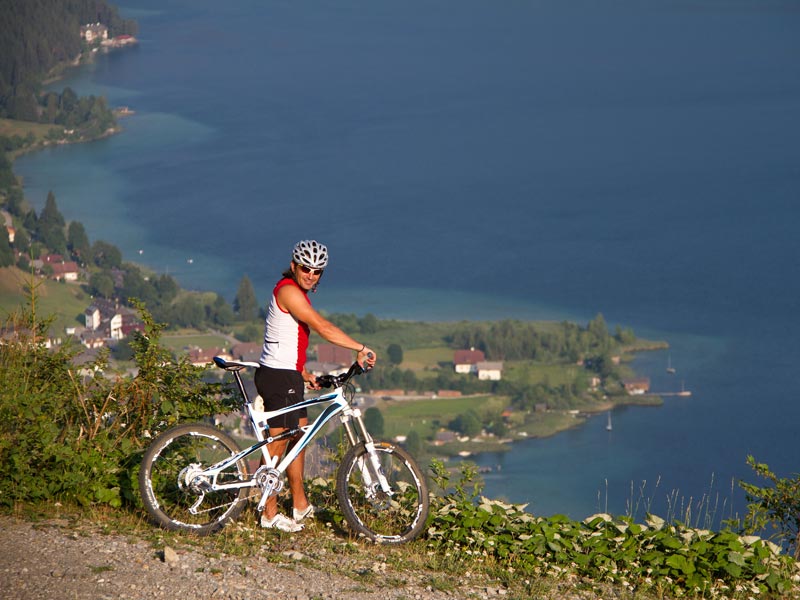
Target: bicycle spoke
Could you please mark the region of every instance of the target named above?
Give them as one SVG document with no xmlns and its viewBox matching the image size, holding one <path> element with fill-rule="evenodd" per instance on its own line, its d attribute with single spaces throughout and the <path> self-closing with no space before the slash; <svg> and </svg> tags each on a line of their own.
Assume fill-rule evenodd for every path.
<svg viewBox="0 0 800 600">
<path fill-rule="evenodd" d="M 238 449 L 233 441 L 214 429 L 201 426 L 182 426 L 171 432 L 167 432 L 145 457 L 142 474 L 143 496 L 148 510 L 160 524 L 168 528 L 201 529 L 205 533 L 220 527 L 223 523 L 241 510 L 247 490 L 239 488 L 212 491 L 210 479 L 202 474 L 203 469 L 230 457 Z M 246 473 L 241 465 L 237 463 L 217 476 L 216 482 L 220 484 L 236 482 L 246 479 Z"/>
<path fill-rule="evenodd" d="M 421 473 L 411 457 L 401 449 L 387 444 L 378 444 L 376 449 L 381 471 L 389 485 L 388 493 L 381 488 L 377 475 L 373 471 L 368 455 L 363 447 L 351 450 L 344 458 L 337 482 L 337 493 L 349 524 L 358 532 L 376 541 L 384 543 L 399 543 L 408 541 L 418 536 L 424 528 L 428 507 L 427 490 Z"/>
</svg>

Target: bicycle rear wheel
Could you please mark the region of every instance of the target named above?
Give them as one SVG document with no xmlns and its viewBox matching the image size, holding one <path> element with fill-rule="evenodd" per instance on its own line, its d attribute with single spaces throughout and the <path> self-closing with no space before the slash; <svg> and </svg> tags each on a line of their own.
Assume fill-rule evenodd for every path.
<svg viewBox="0 0 800 600">
<path fill-rule="evenodd" d="M 139 474 L 140 493 L 147 511 L 156 524 L 167 529 L 192 531 L 201 535 L 206 535 L 221 529 L 227 521 L 237 518 L 246 504 L 249 488 L 238 488 L 210 491 L 210 480 L 198 474 L 203 470 L 231 456 L 240 450 L 236 442 L 225 433 L 213 427 L 199 424 L 188 424 L 175 427 L 159 435 L 148 448 L 143 458 Z M 245 460 L 240 460 L 217 476 L 217 484 L 244 481 L 249 479 Z"/>
<path fill-rule="evenodd" d="M 386 442 L 376 442 L 375 447 L 380 469 L 388 482 L 391 490 L 388 494 L 382 490 L 365 445 L 361 443 L 349 449 L 343 458 L 337 473 L 336 490 L 338 500 L 348 524 L 358 534 L 378 543 L 395 544 L 408 542 L 419 536 L 424 530 L 429 509 L 429 499 L 424 474 L 411 456 L 404 449 Z"/>
</svg>

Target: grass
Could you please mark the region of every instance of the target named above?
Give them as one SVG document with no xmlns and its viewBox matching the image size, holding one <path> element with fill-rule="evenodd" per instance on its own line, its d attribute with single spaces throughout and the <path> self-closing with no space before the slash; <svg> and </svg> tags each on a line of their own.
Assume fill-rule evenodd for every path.
<svg viewBox="0 0 800 600">
<path fill-rule="evenodd" d="M 162 344 L 169 349 L 175 352 L 179 352 L 189 347 L 196 347 L 204 349 L 211 348 L 226 348 L 229 344 L 228 340 L 223 336 L 209 333 L 187 332 L 172 333 L 166 332 L 162 338 Z"/>
<path fill-rule="evenodd" d="M 0 136 L 4 136 L 9 137 L 18 136 L 25 139 L 32 135 L 34 139 L 33 144 L 21 149 L 8 153 L 8 157 L 12 160 L 23 153 L 39 149 L 45 140 L 50 130 L 54 128 L 61 130 L 64 128 L 55 125 L 13 120 L 4 118 L 0 118 Z"/>
<path fill-rule="evenodd" d="M 403 361 L 399 366 L 403 369 L 409 369 L 420 375 L 419 371 L 424 371 L 444 363 L 452 363 L 453 359 L 453 349 L 448 347 L 440 346 L 435 347 L 421 348 L 408 350 L 403 352 Z"/>
<path fill-rule="evenodd" d="M 66 327 L 74 327 L 84 324 L 83 313 L 91 302 L 91 297 L 83 291 L 80 285 L 72 283 L 66 283 L 34 278 L 37 297 L 37 311 L 40 316 L 54 317 L 53 330 L 62 335 Z M 31 275 L 23 272 L 15 267 L 0 268 L 0 311 L 10 313 L 24 305 L 29 297 L 25 287 L 31 283 Z"/>
<path fill-rule="evenodd" d="M 381 412 L 384 418 L 384 437 L 393 438 L 398 435 L 406 435 L 412 430 L 416 430 L 423 439 L 432 437 L 440 426 L 445 426 L 459 415 L 474 410 L 480 415 L 488 410 L 501 411 L 507 402 L 504 397 L 482 395 L 468 397 L 427 399 L 421 400 L 379 400 L 376 406 Z"/>
<path fill-rule="evenodd" d="M 0 118 L 0 136 L 12 137 L 15 135 L 25 138 L 31 133 L 38 138 L 44 138 L 54 125 L 50 124 L 42 124 L 31 122 Z"/>
<path fill-rule="evenodd" d="M 570 386 L 578 377 L 585 376 L 586 370 L 578 365 L 546 364 L 529 360 L 508 362 L 504 371 L 504 378 L 517 383 L 529 385 L 543 384 L 551 387 Z"/>
</svg>

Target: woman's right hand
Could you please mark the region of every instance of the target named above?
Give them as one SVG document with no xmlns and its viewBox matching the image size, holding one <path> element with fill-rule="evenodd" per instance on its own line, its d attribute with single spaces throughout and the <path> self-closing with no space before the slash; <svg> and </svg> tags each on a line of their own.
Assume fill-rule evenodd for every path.
<svg viewBox="0 0 800 600">
<path fill-rule="evenodd" d="M 375 364 L 377 357 L 375 351 L 368 347 L 364 346 L 364 348 L 358 352 L 356 360 L 361 365 L 366 369 L 371 369 Z"/>
</svg>

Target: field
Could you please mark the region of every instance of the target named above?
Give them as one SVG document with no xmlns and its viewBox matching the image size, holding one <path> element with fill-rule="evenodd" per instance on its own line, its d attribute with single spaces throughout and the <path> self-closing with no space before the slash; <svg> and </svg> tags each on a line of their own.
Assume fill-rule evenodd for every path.
<svg viewBox="0 0 800 600">
<path fill-rule="evenodd" d="M 393 438 L 398 435 L 406 435 L 412 430 L 417 431 L 423 439 L 431 438 L 440 427 L 444 427 L 459 415 L 473 410 L 480 416 L 488 412 L 501 412 L 508 400 L 503 397 L 483 395 L 476 396 L 453 398 L 441 398 L 405 400 L 380 400 L 376 405 L 384 416 L 384 437 Z"/>
<path fill-rule="evenodd" d="M 0 268 L 0 315 L 4 316 L 17 310 L 26 304 L 30 298 L 29 287 L 33 284 L 36 296 L 36 313 L 43 318 L 54 317 L 52 329 L 55 333 L 63 334 L 65 328 L 83 325 L 83 313 L 91 302 L 91 297 L 86 294 L 78 284 L 58 282 L 36 278 L 14 267 Z"/>
<path fill-rule="evenodd" d="M 54 126 L 50 124 L 43 124 L 0 118 L 0 136 L 11 137 L 18 136 L 24 139 L 32 135 L 35 140 L 33 147 L 29 146 L 25 151 L 38 148 L 40 144 L 44 141 L 47 134 Z M 13 160 L 19 154 L 24 151 L 17 150 L 9 153 L 9 158 Z"/>
<path fill-rule="evenodd" d="M 163 345 L 174 352 L 180 352 L 189 347 L 195 347 L 204 349 L 211 348 L 223 348 L 229 346 L 229 343 L 225 337 L 221 335 L 211 333 L 185 332 L 165 332 L 161 340 Z"/>
</svg>

